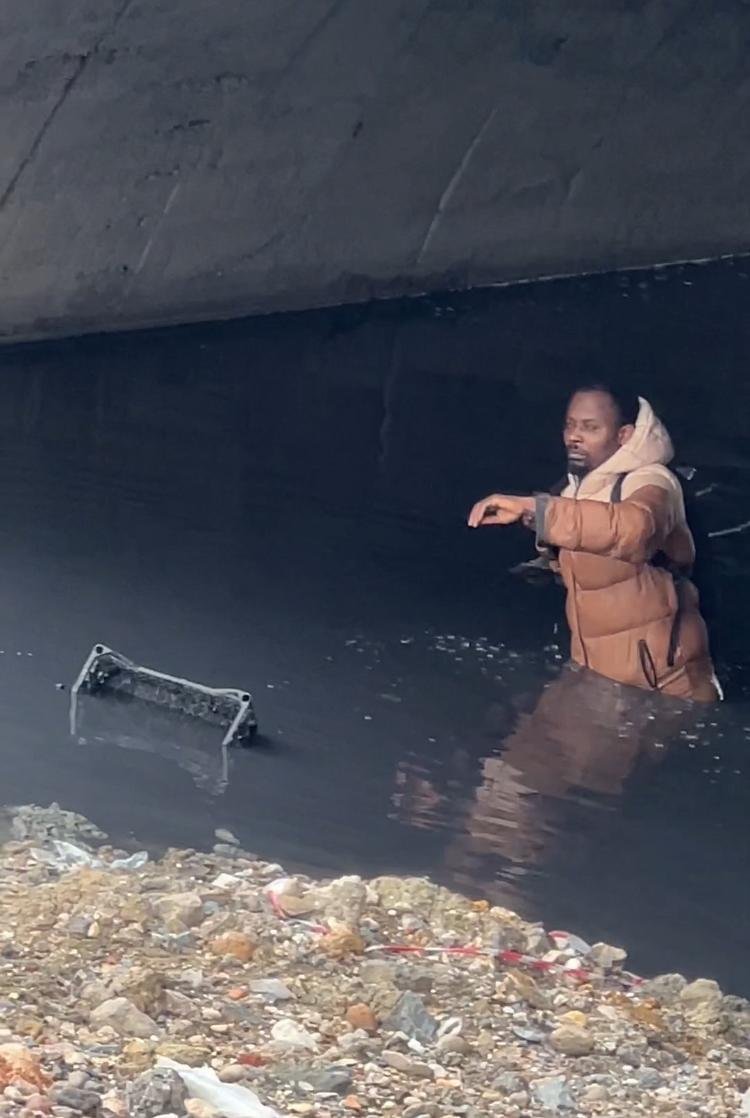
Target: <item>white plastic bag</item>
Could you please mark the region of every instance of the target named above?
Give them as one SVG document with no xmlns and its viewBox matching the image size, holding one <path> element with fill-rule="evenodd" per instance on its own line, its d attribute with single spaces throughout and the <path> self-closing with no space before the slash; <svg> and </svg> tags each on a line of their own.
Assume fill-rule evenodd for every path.
<svg viewBox="0 0 750 1118">
<path fill-rule="evenodd" d="M 52 849 L 36 849 L 31 852 L 33 857 L 38 861 L 61 870 L 81 868 L 108 869 L 115 871 L 132 871 L 143 867 L 148 862 L 149 854 L 145 851 L 139 851 L 125 858 L 116 859 L 109 863 L 105 862 L 86 850 L 71 843 L 59 840 L 53 840 Z"/>
<path fill-rule="evenodd" d="M 180 1064 L 165 1057 L 158 1057 L 155 1066 L 168 1068 L 176 1072 L 182 1080 L 190 1097 L 202 1100 L 213 1106 L 226 1118 L 283 1118 L 277 1111 L 263 1105 L 256 1094 L 242 1085 L 222 1083 L 214 1070 L 207 1066 L 195 1068 Z"/>
</svg>

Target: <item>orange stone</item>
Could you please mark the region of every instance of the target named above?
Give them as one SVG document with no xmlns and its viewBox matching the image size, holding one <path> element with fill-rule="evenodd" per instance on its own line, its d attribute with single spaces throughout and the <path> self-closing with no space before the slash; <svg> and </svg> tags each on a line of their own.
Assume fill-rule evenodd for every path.
<svg viewBox="0 0 750 1118">
<path fill-rule="evenodd" d="M 349 1007 L 346 1014 L 346 1019 L 353 1030 L 363 1030 L 368 1033 L 373 1034 L 377 1031 L 378 1025 L 377 1019 L 371 1008 L 367 1005 L 363 1003 L 358 1003 Z"/>
<path fill-rule="evenodd" d="M 213 939 L 209 946 L 212 953 L 221 956 L 231 956 L 242 962 L 247 962 L 251 960 L 256 950 L 256 944 L 247 934 L 237 931 L 228 931 Z"/>
<path fill-rule="evenodd" d="M 247 1052 L 239 1055 L 237 1061 L 240 1065 L 252 1067 L 262 1067 L 267 1063 L 266 1059 L 258 1053 L 254 1052 Z"/>
<path fill-rule="evenodd" d="M 51 1081 L 42 1070 L 38 1061 L 30 1051 L 23 1044 L 13 1043 L 0 1044 L 0 1091 L 19 1079 L 40 1091 L 47 1088 Z"/>
<path fill-rule="evenodd" d="M 243 986 L 233 987 L 227 991 L 227 996 L 230 1000 L 239 1001 L 247 997 L 248 993 L 248 988 Z"/>
<path fill-rule="evenodd" d="M 348 1095 L 343 1101 L 343 1106 L 349 1110 L 358 1112 L 362 1111 L 363 1105 L 357 1096 L 353 1095 Z"/>
<path fill-rule="evenodd" d="M 365 951 L 365 944 L 361 936 L 349 929 L 345 929 L 340 931 L 332 932 L 322 937 L 319 943 L 320 948 L 333 959 L 340 960 L 356 955 L 362 955 Z"/>
</svg>

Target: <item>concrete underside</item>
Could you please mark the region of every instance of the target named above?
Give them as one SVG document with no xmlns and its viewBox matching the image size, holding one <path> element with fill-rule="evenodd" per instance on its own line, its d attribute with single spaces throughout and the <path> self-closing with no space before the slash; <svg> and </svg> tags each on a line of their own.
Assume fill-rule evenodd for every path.
<svg viewBox="0 0 750 1118">
<path fill-rule="evenodd" d="M 750 249 L 750 6 L 742 0 L 70 0 L 25 0 L 0 14 L 0 276 L 0 336 L 16 338 L 250 314 L 452 287 L 721 255 Z"/>
</svg>

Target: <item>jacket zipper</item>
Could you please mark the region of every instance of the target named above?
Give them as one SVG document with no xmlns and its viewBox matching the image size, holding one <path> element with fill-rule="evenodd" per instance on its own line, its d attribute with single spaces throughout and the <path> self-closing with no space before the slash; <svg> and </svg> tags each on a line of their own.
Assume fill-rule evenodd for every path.
<svg viewBox="0 0 750 1118">
<path fill-rule="evenodd" d="M 573 568 L 571 563 L 571 577 L 573 585 L 573 598 L 576 621 L 576 626 L 578 638 L 583 655 L 585 667 L 589 668 L 589 660 L 587 650 L 581 634 L 581 628 L 578 607 L 578 587 Z"/>
<path fill-rule="evenodd" d="M 573 598 L 576 621 L 576 627 L 579 641 L 584 660 L 585 667 L 589 668 L 589 659 L 585 644 L 582 638 L 581 631 L 580 618 L 578 608 L 578 586 L 574 571 L 573 561 L 571 557 L 571 576 L 573 587 Z M 575 488 L 574 497 L 577 501 L 581 483 L 581 478 L 576 478 L 574 482 Z"/>
</svg>

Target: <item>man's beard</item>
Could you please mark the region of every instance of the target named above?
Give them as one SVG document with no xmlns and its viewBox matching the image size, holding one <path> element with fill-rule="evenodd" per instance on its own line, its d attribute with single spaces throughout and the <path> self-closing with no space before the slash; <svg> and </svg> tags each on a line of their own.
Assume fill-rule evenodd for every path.
<svg viewBox="0 0 750 1118">
<path fill-rule="evenodd" d="M 573 459 L 568 456 L 567 463 L 568 474 L 580 480 L 590 472 L 590 467 L 587 461 L 582 459 Z"/>
</svg>

